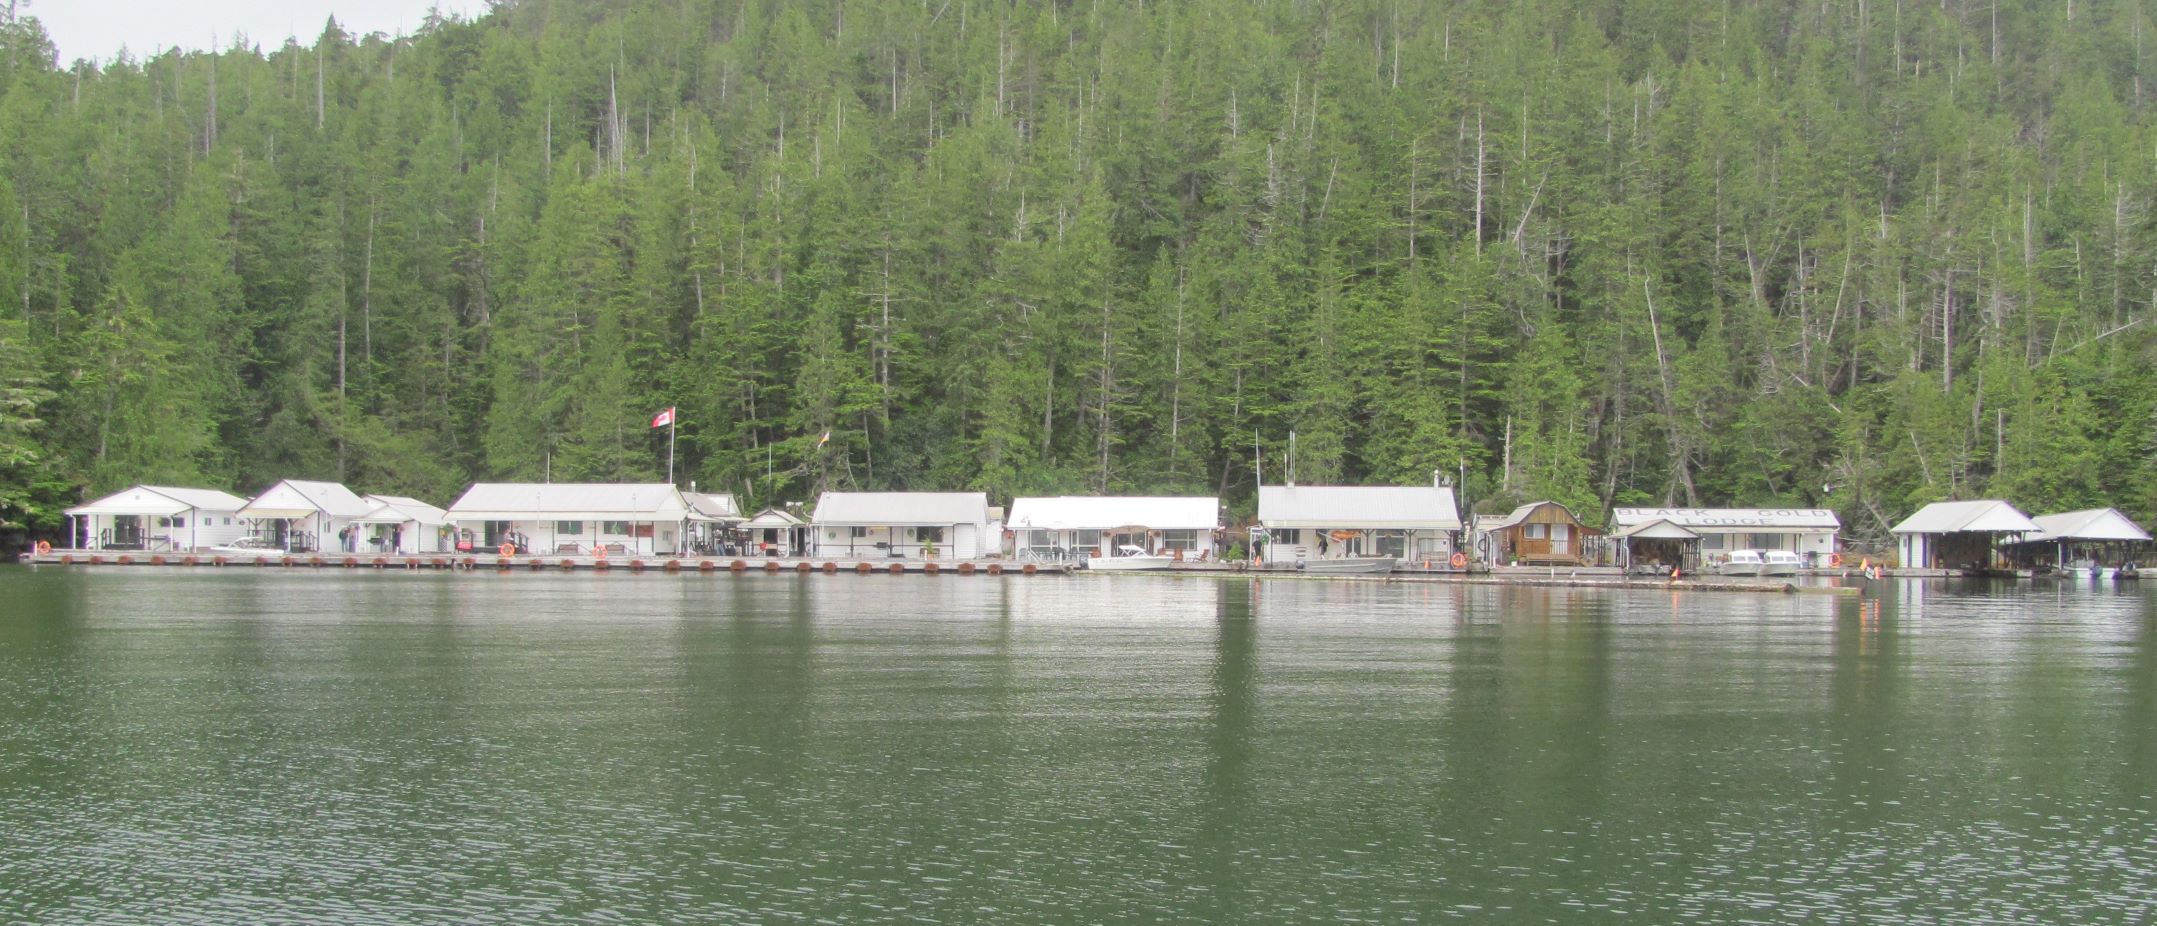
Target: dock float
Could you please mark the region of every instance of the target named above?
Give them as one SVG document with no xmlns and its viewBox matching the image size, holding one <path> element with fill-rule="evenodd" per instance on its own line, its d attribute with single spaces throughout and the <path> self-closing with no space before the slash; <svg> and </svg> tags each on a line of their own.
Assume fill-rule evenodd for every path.
<svg viewBox="0 0 2157 926">
<path fill-rule="evenodd" d="M 453 554 L 314 553 L 222 554 L 203 552 L 154 552 L 95 550 L 56 550 L 46 553 L 23 553 L 18 561 L 32 566 L 57 566 L 276 569 L 350 569 L 422 571 L 487 571 L 512 573 L 593 572 L 732 574 L 759 573 L 1028 577 L 1066 575 L 1077 569 L 1073 564 L 967 560 L 955 562 L 914 560 L 822 559 L 707 556 L 636 556 Z"/>
</svg>

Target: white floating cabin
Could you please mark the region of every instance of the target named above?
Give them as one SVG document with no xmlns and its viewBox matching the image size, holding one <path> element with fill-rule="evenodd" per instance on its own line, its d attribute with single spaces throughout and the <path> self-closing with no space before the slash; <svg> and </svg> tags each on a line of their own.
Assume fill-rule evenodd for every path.
<svg viewBox="0 0 2157 926">
<path fill-rule="evenodd" d="M 2040 530 L 2039 526 L 2009 503 L 1997 500 L 1938 502 L 1927 505 L 1891 529 L 1897 538 L 1900 564 L 1905 567 L 1931 569 L 1986 569 L 1995 566 L 1995 545 Z"/>
<path fill-rule="evenodd" d="M 1218 497 L 1173 496 L 1023 497 L 1014 500 L 1006 526 L 1012 537 L 1013 551 L 1034 558 L 1062 558 L 1109 555 L 1105 552 L 1133 545 L 1155 554 L 1180 555 L 1189 560 L 1207 560 L 1217 555 L 1216 537 L 1220 528 L 1220 505 Z"/>
<path fill-rule="evenodd" d="M 413 498 L 369 494 L 362 499 L 372 506 L 367 514 L 352 521 L 360 532 L 359 548 L 361 552 L 407 554 L 448 552 L 451 532 L 449 518 L 444 510 Z"/>
<path fill-rule="evenodd" d="M 1718 560 L 1733 551 L 1742 549 L 1783 550 L 1797 554 L 1808 566 L 1826 566 L 1836 550 L 1840 526 L 1839 517 L 1830 509 L 1791 508 L 1613 508 L 1610 525 L 1614 537 L 1633 527 L 1661 519 L 1699 535 L 1699 554 L 1708 561 Z"/>
<path fill-rule="evenodd" d="M 525 553 L 587 555 L 602 547 L 611 555 L 672 555 L 680 552 L 691 509 L 680 491 L 671 484 L 564 483 L 482 483 L 471 486 L 446 512 L 456 530 L 453 547 L 459 551 L 491 551 L 506 543 Z"/>
<path fill-rule="evenodd" d="M 339 483 L 288 479 L 274 484 L 240 510 L 238 516 L 250 522 L 255 536 L 289 552 L 357 551 L 362 547 L 357 541 L 357 531 L 347 531 L 354 521 L 371 513 L 373 506 Z"/>
<path fill-rule="evenodd" d="M 972 560 L 996 551 L 987 544 L 992 536 L 992 515 L 984 492 L 826 492 L 821 495 L 811 518 L 815 555 L 826 557 L 923 557 L 932 548 L 940 559 Z"/>
<path fill-rule="evenodd" d="M 1258 521 L 1269 543 L 1268 557 L 1276 562 L 1329 558 L 1389 558 L 1406 563 L 1443 564 L 1455 550 L 1462 525 L 1453 487 L 1434 483 L 1430 486 L 1380 487 L 1323 486 L 1261 486 L 1258 494 Z"/>
<path fill-rule="evenodd" d="M 769 556 L 788 557 L 806 555 L 810 547 L 810 528 L 804 520 L 788 511 L 778 508 L 765 508 L 741 525 L 750 552 Z"/>
<path fill-rule="evenodd" d="M 163 550 L 194 551 L 229 543 L 248 533 L 239 513 L 248 501 L 220 490 L 139 485 L 69 509 L 71 544 L 78 549 L 105 550 Z"/>
</svg>

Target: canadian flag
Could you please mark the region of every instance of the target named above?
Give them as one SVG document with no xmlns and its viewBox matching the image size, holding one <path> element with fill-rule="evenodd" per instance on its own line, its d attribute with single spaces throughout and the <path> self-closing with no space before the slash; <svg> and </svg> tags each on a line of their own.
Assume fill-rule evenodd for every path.
<svg viewBox="0 0 2157 926">
<path fill-rule="evenodd" d="M 669 407 L 656 415 L 652 420 L 650 427 L 655 429 L 661 427 L 666 427 L 675 423 L 676 407 Z"/>
</svg>

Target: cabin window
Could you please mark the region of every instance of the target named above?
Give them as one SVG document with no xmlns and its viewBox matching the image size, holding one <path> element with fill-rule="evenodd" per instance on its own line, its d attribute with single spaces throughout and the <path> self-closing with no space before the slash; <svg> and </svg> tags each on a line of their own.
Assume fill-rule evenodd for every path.
<svg viewBox="0 0 2157 926">
<path fill-rule="evenodd" d="M 867 536 L 868 532 L 868 528 L 864 526 L 855 526 L 850 528 L 850 536 L 854 538 L 862 538 Z"/>
<path fill-rule="evenodd" d="M 1099 530 L 1089 530 L 1083 529 L 1076 531 L 1077 547 L 1082 548 L 1091 548 L 1101 545 L 1103 532 Z"/>
<path fill-rule="evenodd" d="M 577 535 L 583 534 L 583 522 L 579 520 L 562 520 L 556 522 L 555 528 L 556 534 Z"/>
<path fill-rule="evenodd" d="M 1405 536 L 1402 532 L 1387 531 L 1378 533 L 1374 538 L 1377 555 L 1398 559 L 1406 556 Z"/>
<path fill-rule="evenodd" d="M 1569 537 L 1569 526 L 1565 524 L 1552 524 L 1550 527 L 1551 536 L 1553 540 L 1562 541 Z"/>
<path fill-rule="evenodd" d="M 922 526 L 915 528 L 915 541 L 923 543 L 939 543 L 943 541 L 945 529 L 941 526 Z"/>
<path fill-rule="evenodd" d="M 601 533 L 609 535 L 627 535 L 630 531 L 629 521 L 603 521 Z"/>
<path fill-rule="evenodd" d="M 1524 525 L 1523 536 L 1528 539 L 1545 539 L 1547 535 L 1546 529 L 1548 525 L 1537 523 L 1529 523 Z"/>
<path fill-rule="evenodd" d="M 1427 556 L 1437 554 L 1442 554 L 1448 552 L 1448 545 L 1445 538 L 1433 536 L 1422 536 L 1417 539 L 1417 550 L 1418 554 Z"/>
<path fill-rule="evenodd" d="M 1177 551 L 1193 551 L 1198 549 L 1198 531 L 1194 529 L 1163 530 L 1161 539 L 1163 547 L 1168 550 Z"/>
<path fill-rule="evenodd" d="M 186 526 L 186 518 L 183 516 L 177 516 L 171 519 L 170 527 L 183 528 Z"/>
</svg>

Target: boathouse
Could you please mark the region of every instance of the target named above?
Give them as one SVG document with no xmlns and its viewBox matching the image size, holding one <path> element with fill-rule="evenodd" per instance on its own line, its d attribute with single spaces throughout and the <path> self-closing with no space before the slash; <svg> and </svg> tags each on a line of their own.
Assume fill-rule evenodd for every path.
<svg viewBox="0 0 2157 926">
<path fill-rule="evenodd" d="M 1057 559 L 1102 555 L 1124 546 L 1137 546 L 1149 551 L 1202 561 L 1217 556 L 1216 538 L 1220 527 L 1220 505 L 1218 497 L 1176 496 L 1065 496 L 1015 498 L 1006 525 L 1014 552 L 1030 558 Z"/>
<path fill-rule="evenodd" d="M 1986 569 L 1995 566 L 1997 544 L 2040 530 L 2039 526 L 2009 503 L 1997 500 L 1935 502 L 1924 507 L 1890 530 L 1897 536 L 1899 562 L 1903 567 L 1930 569 Z"/>
<path fill-rule="evenodd" d="M 289 552 L 354 551 L 360 549 L 357 530 L 348 531 L 355 520 L 370 513 L 374 507 L 340 483 L 287 479 L 274 484 L 240 510 L 238 515 L 249 522 L 255 537 Z"/>
<path fill-rule="evenodd" d="M 670 484 L 564 483 L 479 483 L 471 487 L 446 511 L 455 528 L 454 547 L 461 551 L 494 549 L 506 544 L 524 553 L 590 555 L 600 550 L 617 555 L 659 555 L 680 553 L 691 509 L 679 490 Z"/>
<path fill-rule="evenodd" d="M 2006 543 L 2017 564 L 2025 567 L 2046 566 L 2061 568 L 2084 564 L 2112 567 L 2139 560 L 2152 536 L 2116 508 L 2102 508 L 2036 516 L 2030 519 L 2040 529 L 2022 535 Z"/>
<path fill-rule="evenodd" d="M 1834 511 L 1827 509 L 1801 508 L 1613 508 L 1609 525 L 1615 537 L 1629 528 L 1661 519 L 1699 535 L 1699 552 L 1705 560 L 1716 561 L 1739 549 L 1784 550 L 1798 554 L 1810 566 L 1825 566 L 1836 550 L 1841 521 Z"/>
<path fill-rule="evenodd" d="M 762 510 L 741 525 L 751 551 L 765 555 L 783 557 L 806 555 L 810 548 L 810 529 L 806 521 L 794 514 L 781 508 L 771 507 Z"/>
<path fill-rule="evenodd" d="M 1669 519 L 1655 518 L 1644 521 L 1637 521 L 1614 529 L 1611 534 L 1620 552 L 1620 565 L 1629 571 L 1640 571 L 1668 576 L 1673 570 L 1692 572 L 1699 570 L 1702 560 L 1702 534 Z"/>
<path fill-rule="evenodd" d="M 1552 501 L 1538 501 L 1519 506 L 1504 516 L 1477 518 L 1478 552 L 1490 563 L 1519 565 L 1586 565 L 1589 559 L 1586 541 L 1603 533 L 1585 524 L 1565 505 Z"/>
<path fill-rule="evenodd" d="M 63 511 L 70 519 L 70 544 L 78 549 L 103 550 L 163 550 L 194 551 L 232 542 L 248 532 L 238 513 L 248 501 L 219 490 L 139 485 Z"/>
<path fill-rule="evenodd" d="M 992 517 L 985 492 L 826 492 L 821 495 L 811 517 L 814 555 L 830 557 L 870 557 L 923 558 L 933 550 L 937 558 L 962 560 L 982 557 L 997 551 L 990 545 Z"/>
<path fill-rule="evenodd" d="M 362 498 L 372 506 L 367 513 L 351 522 L 360 530 L 359 552 L 412 554 L 448 552 L 449 547 L 450 523 L 445 510 L 413 498 L 370 494 Z"/>
<path fill-rule="evenodd" d="M 1268 544 L 1267 558 L 1278 563 L 1323 558 L 1388 557 L 1401 562 L 1443 564 L 1452 556 L 1462 526 L 1453 488 L 1438 479 L 1430 486 L 1351 487 L 1347 486 L 1260 486 L 1257 518 Z"/>
</svg>

